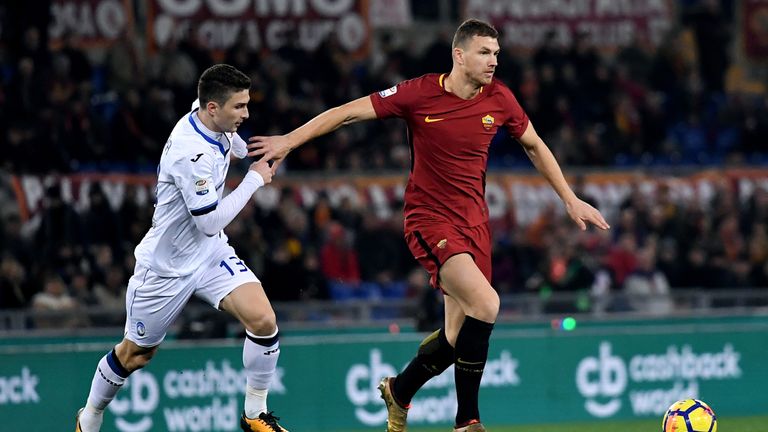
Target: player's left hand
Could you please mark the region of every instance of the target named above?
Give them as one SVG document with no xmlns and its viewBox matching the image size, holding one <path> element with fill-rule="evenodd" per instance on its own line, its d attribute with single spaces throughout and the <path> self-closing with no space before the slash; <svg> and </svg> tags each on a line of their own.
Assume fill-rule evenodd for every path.
<svg viewBox="0 0 768 432">
<path fill-rule="evenodd" d="M 610 228 L 609 224 L 605 220 L 601 213 L 599 211 L 589 204 L 580 199 L 576 199 L 575 201 L 566 203 L 566 209 L 570 217 L 579 227 L 583 231 L 587 229 L 587 223 L 590 223 L 601 229 L 606 230 Z"/>
</svg>

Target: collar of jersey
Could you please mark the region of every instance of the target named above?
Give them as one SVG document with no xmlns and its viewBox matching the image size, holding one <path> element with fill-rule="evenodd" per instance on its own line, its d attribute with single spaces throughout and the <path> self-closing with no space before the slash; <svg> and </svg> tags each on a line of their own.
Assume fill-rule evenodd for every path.
<svg viewBox="0 0 768 432">
<path fill-rule="evenodd" d="M 193 117 L 193 114 L 198 110 L 193 110 L 190 114 L 188 118 L 190 123 L 196 132 L 204 138 L 209 143 L 217 146 L 223 155 L 227 155 L 223 145 L 219 141 L 215 140 L 203 132 L 198 126 L 196 122 Z"/>
</svg>

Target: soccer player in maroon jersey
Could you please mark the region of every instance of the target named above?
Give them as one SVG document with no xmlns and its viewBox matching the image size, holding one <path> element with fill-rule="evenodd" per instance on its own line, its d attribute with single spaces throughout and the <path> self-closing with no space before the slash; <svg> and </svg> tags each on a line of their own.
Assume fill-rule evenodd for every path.
<svg viewBox="0 0 768 432">
<path fill-rule="evenodd" d="M 454 363 L 458 404 L 455 432 L 486 431 L 480 422 L 478 392 L 488 352 L 489 338 L 499 310 L 499 296 L 491 285 L 491 242 L 488 224 L 488 209 L 484 196 L 488 147 L 498 128 L 504 127 L 518 140 L 538 171 L 545 177 L 564 203 L 568 214 L 583 231 L 589 222 L 602 229 L 610 228 L 599 211 L 577 197 L 567 183 L 554 156 L 539 136 L 511 91 L 494 77 L 499 50 L 498 33 L 489 23 L 471 19 L 461 24 L 454 36 L 452 47 L 453 66 L 450 74 L 428 74 L 325 111 L 287 135 L 250 138 L 249 156 L 260 156 L 272 161 L 274 171 L 291 150 L 312 139 L 354 122 L 378 118 L 399 117 L 407 122 L 411 152 L 411 170 L 405 194 L 405 238 L 414 256 L 431 275 L 431 284 L 445 293 L 445 325 L 422 342 L 415 358 L 398 376 L 384 378 L 379 387 L 388 409 L 388 432 L 406 431 L 407 410 L 412 398 L 422 385 Z"/>
</svg>

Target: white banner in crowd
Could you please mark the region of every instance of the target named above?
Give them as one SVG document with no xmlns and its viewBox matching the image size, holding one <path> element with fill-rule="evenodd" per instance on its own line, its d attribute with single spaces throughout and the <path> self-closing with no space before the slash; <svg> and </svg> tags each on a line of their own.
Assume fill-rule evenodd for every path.
<svg viewBox="0 0 768 432">
<path fill-rule="evenodd" d="M 464 0 L 464 16 L 480 18 L 492 22 L 503 34 L 503 46 L 532 49 L 539 47 L 548 32 L 554 32 L 555 38 L 560 44 L 569 46 L 577 34 L 586 34 L 596 46 L 608 50 L 629 44 L 637 38 L 644 38 L 654 45 L 658 45 L 671 27 L 674 16 L 673 2 L 669 0 L 641 0 L 625 1 L 603 0 L 542 0 L 538 1 L 518 0 Z"/>
<path fill-rule="evenodd" d="M 635 190 L 654 200 L 662 190 L 675 202 L 686 205 L 701 205 L 705 210 L 717 193 L 733 194 L 743 203 L 749 199 L 757 187 L 768 191 L 768 169 L 734 169 L 730 170 L 706 170 L 682 176 L 649 175 L 630 172 L 591 174 L 581 177 L 579 195 L 593 198 L 609 220 L 613 218 L 622 202 Z M 353 206 L 371 208 L 381 217 L 387 217 L 401 205 L 406 180 L 405 176 L 365 176 L 329 177 L 298 178 L 281 178 L 257 192 L 254 198 L 257 204 L 266 209 L 275 208 L 285 190 L 292 190 L 294 199 L 305 208 L 313 206 L 321 193 L 327 195 L 333 208 L 348 200 Z M 41 212 L 47 187 L 58 183 L 64 201 L 71 203 L 76 210 L 88 209 L 89 189 L 100 185 L 113 208 L 119 208 L 127 196 L 141 205 L 151 203 L 154 196 L 155 176 L 148 175 L 80 174 L 67 176 L 37 176 L 29 175 L 11 178 L 22 218 L 29 221 Z M 544 209 L 554 206 L 556 211 L 563 211 L 558 198 L 543 178 L 533 174 L 488 174 L 486 190 L 490 219 L 495 220 L 512 216 L 517 223 L 525 225 L 533 221 Z"/>
<path fill-rule="evenodd" d="M 163 47 L 171 41 L 189 37 L 210 49 L 225 50 L 240 42 L 245 42 L 251 50 L 275 50 L 293 43 L 306 50 L 313 50 L 330 37 L 334 37 L 341 47 L 351 52 L 364 53 L 367 49 L 369 37 L 367 2 L 360 0 L 293 0 L 289 1 L 269 0 L 150 0 L 147 17 L 147 39 L 151 48 Z"/>
</svg>

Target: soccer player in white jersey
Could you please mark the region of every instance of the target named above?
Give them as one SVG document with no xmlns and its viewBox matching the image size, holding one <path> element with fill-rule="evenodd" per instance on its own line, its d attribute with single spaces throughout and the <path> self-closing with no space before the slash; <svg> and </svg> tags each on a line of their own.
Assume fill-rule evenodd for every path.
<svg viewBox="0 0 768 432">
<path fill-rule="evenodd" d="M 222 230 L 233 220 L 260 187 L 271 181 L 271 170 L 267 161 L 254 162 L 237 188 L 224 197 L 223 192 L 231 155 L 243 159 L 247 153 L 246 144 L 235 131 L 248 116 L 250 78 L 230 65 L 217 64 L 206 70 L 198 81 L 198 98 L 191 112 L 184 115 L 175 126 L 164 148 L 158 169 L 157 199 L 151 227 L 135 251 L 137 264 L 128 284 L 126 306 L 127 316 L 123 340 L 99 361 L 85 406 L 77 413 L 76 432 L 95 432 L 100 430 L 104 411 L 132 372 L 147 365 L 172 324 L 192 295 L 196 295 L 216 308 L 227 311 L 246 327 L 243 356 L 247 379 L 241 426 L 243 431 L 264 432 L 284 432 L 273 413 L 267 410 L 267 394 L 280 352 L 275 314 L 257 277 L 238 257 Z"/>
</svg>

